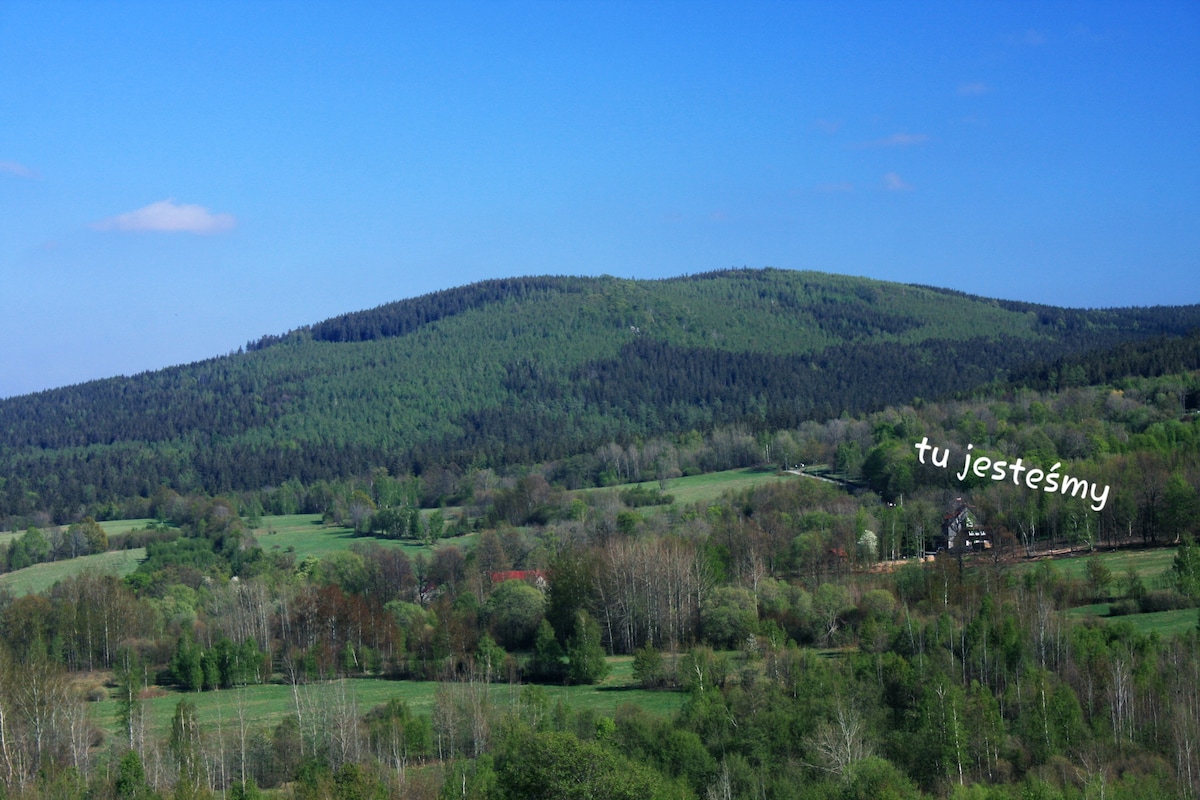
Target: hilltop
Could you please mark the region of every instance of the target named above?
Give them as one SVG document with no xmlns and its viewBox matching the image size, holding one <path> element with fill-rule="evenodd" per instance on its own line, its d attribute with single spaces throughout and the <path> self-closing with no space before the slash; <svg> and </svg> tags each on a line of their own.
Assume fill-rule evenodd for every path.
<svg viewBox="0 0 1200 800">
<path fill-rule="evenodd" d="M 127 497 L 148 497 L 159 487 L 209 494 L 334 479 L 385 467 L 396 475 L 440 467 L 500 466 L 560 458 L 615 442 L 736 425 L 751 431 L 765 431 L 911 401 L 963 392 L 1017 374 L 1032 375 L 1052 361 L 1155 336 L 1179 336 L 1200 325 L 1200 306 L 1135 309 L 1075 310 L 975 297 L 948 290 L 817 273 L 768 269 L 728 271 L 656 281 L 568 277 L 534 277 L 487 281 L 352 313 L 250 343 L 239 353 L 129 377 L 117 377 L 0 401 L 0 517 L 27 516 L 39 511 L 63 521 L 86 507 L 102 515 Z"/>
</svg>

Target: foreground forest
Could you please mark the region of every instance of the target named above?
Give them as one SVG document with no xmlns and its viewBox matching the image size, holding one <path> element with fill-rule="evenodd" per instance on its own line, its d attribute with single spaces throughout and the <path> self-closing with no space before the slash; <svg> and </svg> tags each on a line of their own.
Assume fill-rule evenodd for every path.
<svg viewBox="0 0 1200 800">
<path fill-rule="evenodd" d="M 5 598 L 0 608 L 0 777 L 11 797 L 215 796 L 370 797 L 1195 797 L 1200 787 L 1200 549 L 1192 542 L 1200 519 L 1200 373 L 1192 371 L 1052 389 L 1004 384 L 970 397 L 891 408 L 755 435 L 734 428 L 606 446 L 569 458 L 501 470 L 482 468 L 429 476 L 393 475 L 381 468 L 353 478 L 218 496 L 156 491 L 145 527 L 110 535 L 91 519 L 11 533 L 3 555 L 8 568 L 110 548 L 145 547 L 146 558 L 126 577 L 81 570 L 41 593 Z M 958 482 L 953 470 L 920 463 L 915 445 L 924 439 L 950 449 L 952 467 L 971 449 L 1112 487 L 1107 502 L 980 477 Z M 269 546 L 270 511 L 317 512 L 348 546 L 305 557 Z M 961 496 L 990 536 L 987 549 L 917 558 L 936 548 L 944 517 Z M 746 465 L 768 466 L 757 485 L 692 502 L 677 501 L 694 474 Z M 1153 372 L 1172 342 L 1140 349 L 1134 371 Z M 593 684 L 609 691 L 612 701 L 581 703 L 572 692 Z M 842 483 L 781 471 L 801 463 Z M 1189 622 L 1163 634 L 1160 623 L 1181 613 Z M 434 498 L 454 500 L 433 511 L 419 507 Z"/>
</svg>

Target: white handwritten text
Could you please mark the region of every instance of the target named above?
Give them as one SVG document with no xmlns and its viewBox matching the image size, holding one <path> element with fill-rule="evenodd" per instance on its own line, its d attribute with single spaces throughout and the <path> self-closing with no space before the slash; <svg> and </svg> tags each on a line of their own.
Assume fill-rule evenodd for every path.
<svg viewBox="0 0 1200 800">
<path fill-rule="evenodd" d="M 1023 481 L 1027 487 L 1053 493 L 1057 492 L 1087 500 L 1090 494 L 1092 510 L 1099 512 L 1104 508 L 1108 498 L 1110 487 L 1105 485 L 1102 493 L 1098 495 L 1099 484 L 1058 473 L 1062 462 L 1056 462 L 1047 472 L 1035 466 L 1026 466 L 1020 457 L 1011 463 L 976 455 L 972 463 L 973 444 L 968 444 L 962 471 L 955 476 L 962 482 L 969 474 L 979 478 L 990 477 L 997 481 L 1006 480 L 1010 475 L 1015 486 Z M 931 450 L 930 464 L 944 469 L 948 466 L 949 448 L 939 448 L 928 443 L 928 437 L 923 437 L 922 441 L 914 445 L 918 451 L 920 463 L 925 464 L 926 453 Z"/>
</svg>

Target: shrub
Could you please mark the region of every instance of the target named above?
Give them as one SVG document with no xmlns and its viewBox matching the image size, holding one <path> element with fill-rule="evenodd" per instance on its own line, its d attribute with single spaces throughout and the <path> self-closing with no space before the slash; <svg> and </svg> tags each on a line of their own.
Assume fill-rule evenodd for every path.
<svg viewBox="0 0 1200 800">
<path fill-rule="evenodd" d="M 1141 612 L 1148 613 L 1173 610 L 1191 607 L 1194 603 L 1191 599 L 1173 590 L 1156 590 L 1145 593 L 1138 602 L 1138 606 Z"/>
<path fill-rule="evenodd" d="M 1109 607 L 1109 611 L 1108 616 L 1113 617 L 1122 616 L 1139 613 L 1140 609 L 1138 601 L 1131 599 L 1126 599 L 1112 603 Z"/>
<path fill-rule="evenodd" d="M 658 688 L 664 685 L 667 677 L 663 658 L 660 652 L 649 644 L 634 651 L 633 674 L 635 678 L 642 687 L 647 689 Z"/>
<path fill-rule="evenodd" d="M 662 493 L 661 489 L 639 485 L 621 492 L 620 497 L 623 503 L 627 506 L 633 508 L 657 505 L 671 505 L 674 501 L 674 496 Z"/>
</svg>

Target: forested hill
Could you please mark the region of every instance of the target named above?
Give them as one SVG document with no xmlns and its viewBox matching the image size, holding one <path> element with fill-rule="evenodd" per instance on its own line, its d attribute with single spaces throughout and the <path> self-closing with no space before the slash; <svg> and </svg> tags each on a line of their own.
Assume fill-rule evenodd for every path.
<svg viewBox="0 0 1200 800">
<path fill-rule="evenodd" d="M 1039 377 L 1053 361 L 1154 337 L 1179 337 L 1200 326 L 1200 306 L 1084 311 L 984 299 L 944 290 L 808 272 L 745 269 L 658 281 L 593 278 L 538 277 L 487 281 L 339 317 L 252 343 L 245 352 L 140 375 L 104 380 L 0 401 L 0 519 L 46 511 L 59 520 L 122 498 L 150 495 L 161 484 L 182 491 L 225 492 L 358 474 L 382 465 L 397 474 L 442 465 L 475 466 L 526 463 L 584 452 L 608 442 L 736 424 L 760 431 L 962 391 L 1016 375 Z"/>
</svg>

